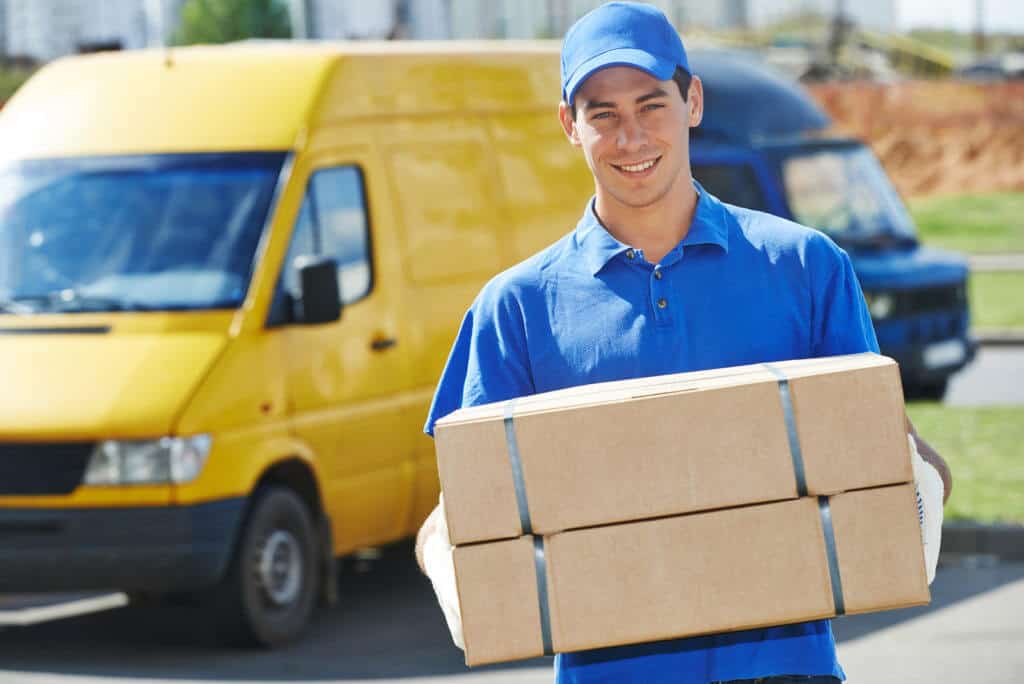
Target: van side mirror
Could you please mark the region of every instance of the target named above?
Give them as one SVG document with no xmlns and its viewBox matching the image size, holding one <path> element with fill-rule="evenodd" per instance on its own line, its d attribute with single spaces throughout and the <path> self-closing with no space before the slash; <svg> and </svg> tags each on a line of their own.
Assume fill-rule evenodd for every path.
<svg viewBox="0 0 1024 684">
<path fill-rule="evenodd" d="M 295 266 L 298 270 L 301 290 L 298 312 L 300 316 L 300 323 L 309 325 L 322 324 L 336 321 L 341 317 L 342 306 L 338 282 L 336 259 L 304 256 L 296 259 Z"/>
</svg>

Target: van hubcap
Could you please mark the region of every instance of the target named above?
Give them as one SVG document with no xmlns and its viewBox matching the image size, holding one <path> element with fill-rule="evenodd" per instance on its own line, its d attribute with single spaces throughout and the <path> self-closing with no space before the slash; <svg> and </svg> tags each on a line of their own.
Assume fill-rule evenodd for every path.
<svg viewBox="0 0 1024 684">
<path fill-rule="evenodd" d="M 281 606 L 294 602 L 300 592 L 302 580 L 303 561 L 299 543 L 294 535 L 284 530 L 276 530 L 265 541 L 258 556 L 258 578 L 263 591 L 273 604 Z"/>
</svg>

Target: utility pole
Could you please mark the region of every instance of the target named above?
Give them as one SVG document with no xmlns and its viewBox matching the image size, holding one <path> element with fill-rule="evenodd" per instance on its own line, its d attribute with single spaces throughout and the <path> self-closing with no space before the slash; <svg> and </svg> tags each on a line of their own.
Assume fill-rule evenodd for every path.
<svg viewBox="0 0 1024 684">
<path fill-rule="evenodd" d="M 985 4 L 984 0 L 975 0 L 975 22 L 974 45 L 975 54 L 979 56 L 983 55 L 987 50 L 987 44 L 984 25 Z"/>
<path fill-rule="evenodd" d="M 834 13 L 831 24 L 828 46 L 829 59 L 833 68 L 837 68 L 839 64 L 839 59 L 842 48 L 846 41 L 851 27 L 851 22 L 846 13 L 846 0 L 835 0 Z"/>
<path fill-rule="evenodd" d="M 312 12 L 312 8 L 309 0 L 289 0 L 287 6 L 292 27 L 292 37 L 295 39 L 307 39 L 313 37 L 311 28 Z"/>
</svg>

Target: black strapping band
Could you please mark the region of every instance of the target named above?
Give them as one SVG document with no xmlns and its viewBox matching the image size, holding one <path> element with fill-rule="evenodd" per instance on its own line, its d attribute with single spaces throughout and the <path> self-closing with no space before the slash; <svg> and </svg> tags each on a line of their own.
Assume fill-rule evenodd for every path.
<svg viewBox="0 0 1024 684">
<path fill-rule="evenodd" d="M 798 496 L 807 496 L 808 494 L 803 457 L 797 431 L 790 389 L 788 380 L 782 371 L 771 364 L 761 364 L 777 378 L 781 403 L 782 405 L 797 488 Z"/>
<path fill-rule="evenodd" d="M 504 424 L 506 441 L 513 478 L 522 534 L 532 534 L 532 524 L 530 516 L 519 450 L 516 437 L 514 423 L 514 405 L 516 400 L 512 399 L 506 403 L 504 411 Z"/>
<path fill-rule="evenodd" d="M 514 405 L 516 400 L 512 399 L 506 403 L 504 411 L 504 424 L 506 440 L 521 526 L 523 534 L 533 534 L 520 455 L 514 425 Z M 551 634 L 549 601 L 547 587 L 546 561 L 543 537 L 535 536 L 533 540 L 534 546 L 534 557 L 542 640 L 545 655 L 553 655 L 553 648 Z"/>
<path fill-rule="evenodd" d="M 836 616 L 845 615 L 845 605 L 840 574 L 833 526 L 830 505 L 828 497 L 818 497 L 819 508 L 824 535 L 832 591 Z"/>
<path fill-rule="evenodd" d="M 538 595 L 538 600 L 540 612 L 542 642 L 545 655 L 553 655 L 553 647 L 551 633 L 549 602 L 547 588 L 547 580 L 545 551 L 543 538 L 539 536 L 533 538 L 535 554 L 535 566 Z"/>
</svg>

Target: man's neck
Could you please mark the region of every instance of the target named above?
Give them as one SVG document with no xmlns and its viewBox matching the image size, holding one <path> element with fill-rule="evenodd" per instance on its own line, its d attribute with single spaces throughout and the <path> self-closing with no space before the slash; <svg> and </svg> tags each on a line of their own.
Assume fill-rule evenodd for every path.
<svg viewBox="0 0 1024 684">
<path fill-rule="evenodd" d="M 643 207 L 634 207 L 623 204 L 598 190 L 595 202 L 595 211 L 603 226 L 620 242 L 642 250 L 646 260 L 654 265 L 658 263 L 688 234 L 695 212 L 698 196 L 688 176 L 683 184 L 673 188 L 662 198 L 653 204 Z"/>
</svg>

